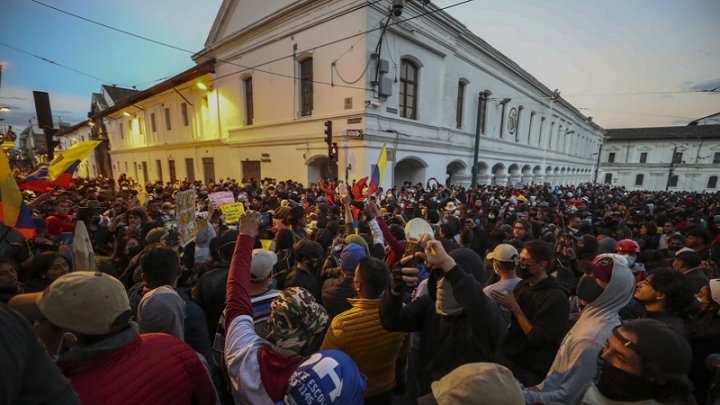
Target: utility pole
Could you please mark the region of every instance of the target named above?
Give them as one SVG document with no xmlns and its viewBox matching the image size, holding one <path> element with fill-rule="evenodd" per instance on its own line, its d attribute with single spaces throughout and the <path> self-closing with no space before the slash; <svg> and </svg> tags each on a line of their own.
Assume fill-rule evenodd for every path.
<svg viewBox="0 0 720 405">
<path fill-rule="evenodd" d="M 671 158 L 670 166 L 669 170 L 668 179 L 667 179 L 665 191 L 669 190 L 671 180 L 674 172 L 675 158 L 677 149 L 677 145 L 675 145 L 673 151 Z"/>
<path fill-rule="evenodd" d="M 472 168 L 471 187 L 473 189 L 477 187 L 478 175 L 479 166 L 478 168 L 479 150 L 480 136 L 483 131 L 485 123 L 484 122 L 484 111 L 486 107 L 487 99 L 492 93 L 488 90 L 479 93 L 479 97 L 478 112 L 476 122 L 476 127 Z"/>
<path fill-rule="evenodd" d="M 598 177 L 599 173 L 599 168 L 601 157 L 602 148 L 603 148 L 604 139 L 603 138 L 603 142 L 600 143 L 599 149 L 597 155 L 596 168 L 593 183 L 597 184 Z"/>
</svg>

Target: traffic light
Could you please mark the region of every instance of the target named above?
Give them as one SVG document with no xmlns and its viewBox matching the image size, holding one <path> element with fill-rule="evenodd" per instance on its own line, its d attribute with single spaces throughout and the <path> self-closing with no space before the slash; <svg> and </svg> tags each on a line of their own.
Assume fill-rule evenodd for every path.
<svg viewBox="0 0 720 405">
<path fill-rule="evenodd" d="M 324 129 L 325 137 L 325 141 L 329 148 L 333 143 L 332 124 L 332 121 L 328 120 L 324 122 L 325 130 Z"/>
<path fill-rule="evenodd" d="M 338 160 L 338 147 L 337 143 L 332 143 L 332 144 L 328 146 L 328 157 L 331 162 L 337 162 Z"/>
</svg>

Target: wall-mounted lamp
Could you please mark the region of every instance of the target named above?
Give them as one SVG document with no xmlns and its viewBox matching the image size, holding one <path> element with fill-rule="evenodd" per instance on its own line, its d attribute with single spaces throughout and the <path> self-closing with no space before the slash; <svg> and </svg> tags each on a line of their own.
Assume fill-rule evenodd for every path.
<svg viewBox="0 0 720 405">
<path fill-rule="evenodd" d="M 11 111 L 11 108 L 6 106 L 0 106 L 0 112 L 7 112 Z"/>
<path fill-rule="evenodd" d="M 131 117 L 132 116 L 129 112 L 125 111 L 124 113 L 123 111 L 123 115 L 127 117 Z"/>
<path fill-rule="evenodd" d="M 511 100 L 511 98 L 505 98 L 499 103 L 502 105 L 509 103 Z"/>
<path fill-rule="evenodd" d="M 200 82 L 198 82 L 196 86 L 200 89 L 204 91 L 212 91 L 212 86 L 209 86 L 204 83 Z"/>
</svg>

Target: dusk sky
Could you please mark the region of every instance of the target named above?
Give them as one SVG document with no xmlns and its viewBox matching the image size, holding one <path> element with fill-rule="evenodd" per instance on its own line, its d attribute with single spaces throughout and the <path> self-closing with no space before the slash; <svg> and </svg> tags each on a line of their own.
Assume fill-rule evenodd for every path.
<svg viewBox="0 0 720 405">
<path fill-rule="evenodd" d="M 604 128 L 683 125 L 694 119 L 720 111 L 720 0 L 477 0 L 447 10 L 471 30 L 517 63 L 551 89 L 559 88 L 562 96 Z M 222 0 L 140 0 L 113 1 L 81 0 L 0 0 L 0 61 L 3 65 L 0 104 L 12 108 L 10 112 L 0 112 L 3 124 L 22 129 L 35 114 L 31 91 L 38 90 L 50 93 L 54 119 L 73 124 L 86 119 L 92 92 L 98 92 L 102 83 L 145 89 L 192 66 L 191 53 L 201 50 Z M 191 51 L 183 52 L 101 27 L 44 6 L 40 2 L 83 17 Z M 436 0 L 435 4 L 444 8 L 461 0 Z M 61 67 L 22 52 L 27 52 L 65 66 Z M 698 91 L 717 89 L 713 94 Z"/>
</svg>

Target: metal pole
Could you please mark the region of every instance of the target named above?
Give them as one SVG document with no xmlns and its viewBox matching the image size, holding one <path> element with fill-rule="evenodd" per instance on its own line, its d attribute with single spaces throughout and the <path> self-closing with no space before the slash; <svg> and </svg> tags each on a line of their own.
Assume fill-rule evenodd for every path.
<svg viewBox="0 0 720 405">
<path fill-rule="evenodd" d="M 669 170 L 668 179 L 667 179 L 665 191 L 668 191 L 670 184 L 671 179 L 673 175 L 674 169 L 675 159 L 677 147 L 675 144 L 671 158 L 670 166 Z"/>
<path fill-rule="evenodd" d="M 471 186 L 473 189 L 477 187 L 478 173 L 479 146 L 480 140 L 480 136 L 482 129 L 482 117 L 484 100 L 485 96 L 485 92 L 480 92 L 479 97 L 478 112 L 476 122 L 476 130 L 475 137 L 472 169 Z"/>
<path fill-rule="evenodd" d="M 601 156 L 602 148 L 603 148 L 604 138 L 603 140 L 600 144 L 599 149 L 597 154 L 599 155 L 597 157 L 596 168 L 593 183 L 597 185 L 597 181 L 599 173 L 599 168 Z"/>
</svg>

